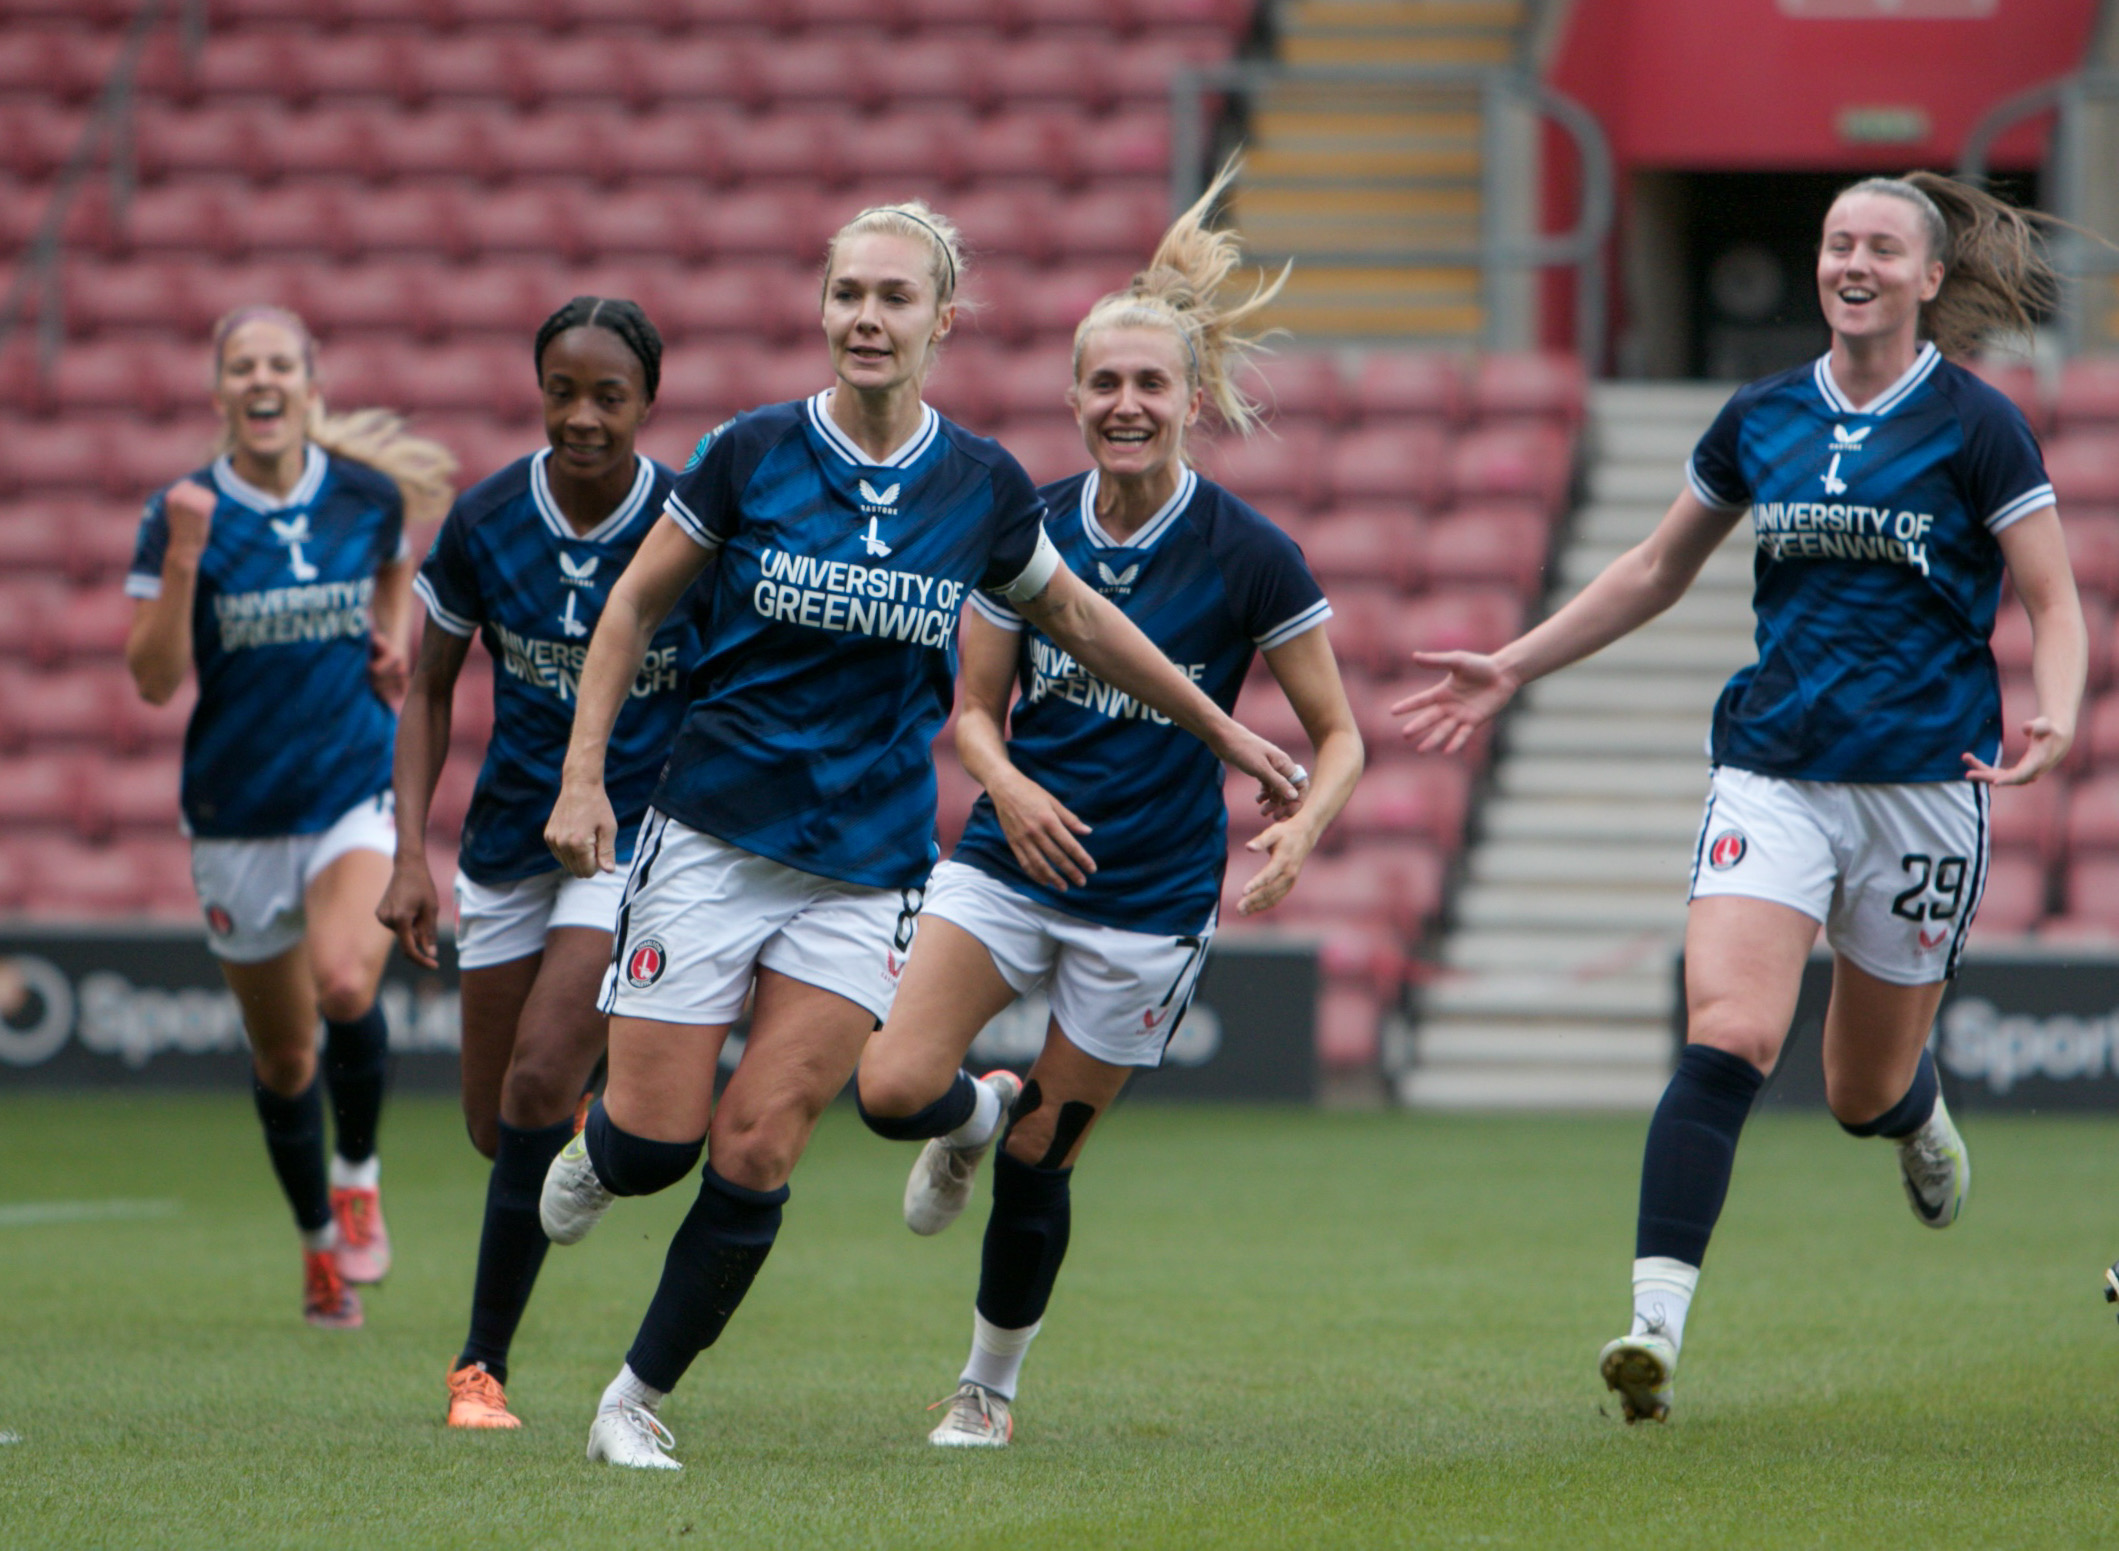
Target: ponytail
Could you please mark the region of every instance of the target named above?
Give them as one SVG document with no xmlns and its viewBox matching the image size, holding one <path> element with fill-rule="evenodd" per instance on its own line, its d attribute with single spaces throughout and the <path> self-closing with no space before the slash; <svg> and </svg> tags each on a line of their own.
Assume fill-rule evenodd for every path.
<svg viewBox="0 0 2119 1551">
<path fill-rule="evenodd" d="M 1993 335 L 2029 335 L 2041 317 L 2050 316 L 2059 299 L 2060 279 L 2044 250 L 2043 233 L 2067 224 L 2039 212 L 2021 210 L 1974 186 L 1937 173 L 1916 170 L 1900 178 L 1868 178 L 1843 189 L 1839 194 L 1872 193 L 1900 199 L 1914 206 L 1921 216 L 1930 256 L 1944 262 L 1941 290 L 1921 308 L 1921 330 L 1946 357 L 1963 358 L 1977 353 Z"/>
<path fill-rule="evenodd" d="M 1160 327 L 1175 334 L 1184 350 L 1188 385 L 1199 390 L 1224 425 L 1246 436 L 1259 424 L 1259 406 L 1238 386 L 1242 366 L 1262 347 L 1260 337 L 1243 333 L 1239 327 L 1267 306 L 1285 288 L 1292 261 L 1270 280 L 1261 279 L 1248 298 L 1225 308 L 1218 293 L 1242 261 L 1241 239 L 1234 230 L 1207 228 L 1207 216 L 1241 169 L 1240 159 L 1232 155 L 1196 203 L 1170 226 L 1148 263 L 1124 290 L 1101 298 L 1075 330 L 1072 374 L 1079 380 L 1086 341 L 1098 330 L 1125 327 Z"/>
</svg>

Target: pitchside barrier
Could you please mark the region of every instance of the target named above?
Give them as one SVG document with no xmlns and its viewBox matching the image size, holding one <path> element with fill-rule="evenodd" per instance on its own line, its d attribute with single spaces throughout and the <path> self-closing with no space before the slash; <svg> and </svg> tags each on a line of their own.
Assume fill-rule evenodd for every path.
<svg viewBox="0 0 2119 1551">
<path fill-rule="evenodd" d="M 198 931 L 186 929 L 18 929 L 0 930 L 0 1091 L 39 1088 L 244 1088 L 249 1065 L 238 1009 Z M 1316 956 L 1309 946 L 1250 941 L 1215 945 L 1208 957 L 1194 1004 L 1170 1040 L 1164 1064 L 1135 1085 L 1139 1099 L 1310 1102 L 1315 1096 Z M 381 993 L 395 1059 L 394 1081 L 400 1090 L 456 1091 L 458 1082 L 459 1016 L 454 964 L 434 973 L 417 970 L 393 954 Z M 1048 1013 L 1042 994 L 1024 998 L 988 1026 L 972 1049 L 974 1066 L 1026 1069 L 1042 1043 Z M 740 1049 L 740 1031 L 732 1035 L 722 1063 L 730 1067 Z"/>
<path fill-rule="evenodd" d="M 2119 1109 L 2119 957 L 2028 948 L 1976 950 L 1968 954 L 1944 998 L 1931 1039 L 1947 1100 L 1954 1110 L 2025 1112 Z M 1808 962 L 1788 1044 L 1759 1102 L 1782 1107 L 1823 1107 L 1822 1033 L 1831 980 L 1831 958 L 1819 952 Z M 1686 1022 L 1682 957 L 1677 966 L 1679 991 L 1674 1033 L 1682 1046 Z"/>
</svg>

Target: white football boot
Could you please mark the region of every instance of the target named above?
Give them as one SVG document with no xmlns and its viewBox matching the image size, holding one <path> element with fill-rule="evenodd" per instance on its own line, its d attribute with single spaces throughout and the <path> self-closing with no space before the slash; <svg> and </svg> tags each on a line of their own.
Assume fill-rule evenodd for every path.
<svg viewBox="0 0 2119 1551">
<path fill-rule="evenodd" d="M 990 1139 L 974 1147 L 954 1147 L 939 1137 L 926 1141 L 906 1184 L 903 1202 L 904 1219 L 912 1232 L 924 1236 L 936 1235 L 954 1222 L 967 1206 L 978 1167 L 997 1139 L 1006 1131 L 1007 1118 L 1022 1091 L 1023 1080 L 1007 1070 L 996 1070 L 977 1080 L 998 1096 L 1001 1116 Z"/>
<path fill-rule="evenodd" d="M 1624 1419 L 1629 1425 L 1641 1420 L 1668 1421 L 1679 1348 L 1667 1337 L 1652 1329 L 1612 1341 L 1603 1348 L 1600 1357 L 1600 1372 L 1609 1389 L 1620 1395 Z"/>
<path fill-rule="evenodd" d="M 684 1468 L 666 1452 L 674 1447 L 674 1437 L 654 1413 L 634 1402 L 626 1401 L 613 1410 L 599 1410 L 593 1422 L 587 1445 L 587 1459 L 633 1468 L 676 1471 Z"/>
<path fill-rule="evenodd" d="M 546 1235 L 554 1244 L 572 1245 L 585 1238 L 616 1199 L 598 1178 L 586 1150 L 585 1133 L 577 1133 L 553 1160 L 543 1185 L 539 1207 L 540 1221 Z"/>
<path fill-rule="evenodd" d="M 1927 1226 L 1938 1229 L 1949 1227 L 1958 1218 L 1969 1191 L 1970 1172 L 1968 1152 L 1938 1093 L 1933 1114 L 1919 1129 L 1898 1141 L 1897 1146 L 1905 1193 L 1917 1217 Z"/>
<path fill-rule="evenodd" d="M 1012 1440 L 1012 1419 L 1009 1401 L 973 1381 L 965 1380 L 947 1403 L 948 1410 L 943 1420 L 930 1432 L 930 1444 L 940 1447 L 1004 1448 Z"/>
</svg>

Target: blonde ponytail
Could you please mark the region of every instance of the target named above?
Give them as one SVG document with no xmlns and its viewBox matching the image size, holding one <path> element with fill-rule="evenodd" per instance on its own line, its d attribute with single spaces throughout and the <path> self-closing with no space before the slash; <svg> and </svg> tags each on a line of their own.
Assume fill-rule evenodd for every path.
<svg viewBox="0 0 2119 1551">
<path fill-rule="evenodd" d="M 1232 155 L 1196 203 L 1171 225 L 1145 267 L 1125 289 L 1100 298 L 1075 330 L 1072 374 L 1079 381 L 1086 342 L 1094 333 L 1107 328 L 1160 327 L 1175 333 L 1184 348 L 1188 385 L 1204 391 L 1206 402 L 1224 425 L 1246 436 L 1259 424 L 1259 407 L 1237 384 L 1243 366 L 1262 348 L 1261 336 L 1243 334 L 1240 327 L 1281 294 L 1292 268 L 1292 260 L 1271 280 L 1262 278 L 1245 301 L 1224 308 L 1218 293 L 1242 262 L 1242 242 L 1235 230 L 1207 228 L 1206 217 L 1241 169 L 1240 157 Z"/>
</svg>

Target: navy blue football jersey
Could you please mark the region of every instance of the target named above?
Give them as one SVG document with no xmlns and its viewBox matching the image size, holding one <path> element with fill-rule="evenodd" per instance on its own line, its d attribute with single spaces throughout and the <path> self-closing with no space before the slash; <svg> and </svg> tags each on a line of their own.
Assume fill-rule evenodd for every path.
<svg viewBox="0 0 2119 1551">
<path fill-rule="evenodd" d="M 1060 892 L 1031 880 L 1016 863 L 989 798 L 981 794 L 952 859 L 977 867 L 1041 904 L 1105 925 L 1161 933 L 1197 933 L 1214 917 L 1227 860 L 1223 765 L 1198 738 L 1095 677 L 1003 603 L 976 596 L 972 604 L 990 621 L 1021 633 L 1018 700 L 1009 719 L 1011 761 L 1093 829 L 1082 842 L 1098 866 L 1085 885 Z M 1111 538 L 1095 519 L 1096 471 L 1044 487 L 1056 546 L 1066 563 L 1114 604 L 1218 705 L 1231 711 L 1256 650 L 1276 647 L 1323 623 L 1332 612 L 1295 543 L 1256 510 L 1187 468 L 1173 498 L 1124 545 Z"/>
<path fill-rule="evenodd" d="M 1832 379 L 1827 358 L 1750 384 L 1733 395 L 1693 453 L 1687 478 L 1699 499 L 1723 511 L 1749 508 L 1756 537 L 1754 604 L 1758 661 L 1734 675 L 1715 707 L 1710 750 L 1716 762 L 1788 779 L 1883 783 L 1961 780 L 1963 753 L 1994 760 L 2001 737 L 1998 679 L 1990 647 L 2004 565 L 1996 534 L 2055 500 L 2035 437 L 2018 410 L 2001 394 L 1925 345 L 1899 382 L 1857 411 Z"/>
<path fill-rule="evenodd" d="M 661 510 L 675 476 L 642 454 L 630 492 L 608 518 L 585 534 L 576 532 L 551 496 L 546 448 L 505 468 L 458 497 L 414 583 L 434 625 L 461 637 L 478 634 L 495 663 L 492 734 L 465 822 L 458 865 L 478 883 L 502 883 L 557 869 L 542 834 L 559 790 L 582 664 L 605 599 Z M 610 736 L 604 782 L 617 822 L 617 860 L 629 863 L 640 822 L 687 702 L 686 681 L 700 658 L 697 620 L 689 596 L 661 624 Z"/>
<path fill-rule="evenodd" d="M 242 481 L 226 456 L 189 477 L 218 495 L 197 580 L 192 629 L 199 697 L 185 734 L 181 806 L 189 832 L 202 838 L 255 838 L 319 832 L 363 800 L 389 790 L 395 716 L 369 685 L 368 669 L 376 570 L 405 554 L 400 490 L 388 476 L 364 464 L 328 454 L 312 443 L 298 483 L 282 499 Z M 125 590 L 137 599 L 158 597 L 168 533 L 164 490 L 148 501 Z"/>
<path fill-rule="evenodd" d="M 1061 563 L 1042 530 L 1043 502 L 1017 462 L 1000 447 L 927 410 L 917 433 L 882 462 L 873 462 L 829 419 L 828 394 L 758 409 L 718 429 L 679 480 L 664 510 L 689 536 L 718 555 L 693 702 L 652 803 L 686 825 L 802 871 L 871 887 L 922 887 L 935 861 L 932 746 L 952 703 L 960 609 L 975 587 L 1027 600 L 1042 590 Z"/>
</svg>

